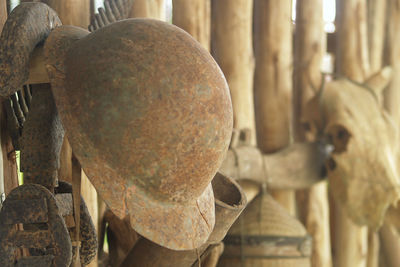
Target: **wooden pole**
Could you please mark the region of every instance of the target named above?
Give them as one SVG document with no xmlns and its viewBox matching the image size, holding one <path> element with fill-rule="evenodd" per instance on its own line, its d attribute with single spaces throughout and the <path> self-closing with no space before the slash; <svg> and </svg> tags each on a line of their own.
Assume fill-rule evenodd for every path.
<svg viewBox="0 0 400 267">
<path fill-rule="evenodd" d="M 16 160 L 16 155 L 14 149 L 12 145 L 11 138 L 7 128 L 6 117 L 6 113 L 4 108 L 2 104 L 0 104 L 0 142 L 1 146 L 0 161 L 2 168 L 0 168 L 0 195 L 1 199 L 5 197 L 12 189 L 18 186 L 18 180 Z M 0 31 L 1 31 L 7 18 L 7 8 L 5 0 L 0 0 Z"/>
<path fill-rule="evenodd" d="M 384 105 L 391 115 L 395 122 L 399 131 L 400 115 L 400 111 L 398 107 L 400 99 L 400 93 L 399 89 L 400 83 L 400 7 L 400 0 L 388 0 L 387 5 L 387 26 L 386 31 L 384 60 L 385 64 L 390 65 L 393 69 L 394 74 L 391 82 L 387 89 L 384 92 Z M 399 234 L 393 231 L 391 223 L 385 222 L 379 234 L 380 234 L 381 245 L 386 261 L 387 267 L 394 267 L 400 266 L 400 238 Z"/>
<path fill-rule="evenodd" d="M 315 93 L 314 88 L 319 88 L 322 82 L 321 68 L 323 56 L 326 50 L 326 34 L 324 33 L 323 8 L 323 0 L 303 0 L 297 1 L 296 10 L 296 24 L 294 54 L 294 88 L 293 92 L 294 98 L 294 133 L 296 141 L 305 141 L 304 130 L 301 123 L 302 114 L 306 104 Z M 313 239 L 313 250 L 311 261 L 313 267 L 332 267 L 332 261 L 330 239 L 329 204 L 327 186 L 327 181 L 318 183 L 311 188 L 301 192 L 302 196 L 302 200 L 298 200 L 298 206 L 308 233 L 312 235 Z"/>
<path fill-rule="evenodd" d="M 190 1 L 184 0 L 173 0 L 173 24 L 185 30 L 190 34 L 208 50 L 210 50 L 211 21 L 211 0 L 194 0 Z"/>
<path fill-rule="evenodd" d="M 252 36 L 253 0 L 238 0 L 234 1 L 228 0 L 212 0 L 212 37 L 211 39 L 212 53 L 222 70 L 229 84 L 232 100 L 234 116 L 234 128 L 238 131 L 245 129 L 251 130 L 250 137 L 250 144 L 255 144 L 255 127 L 254 114 L 253 91 L 254 57 L 253 59 Z"/>
<path fill-rule="evenodd" d="M 338 73 L 356 81 L 364 81 L 369 74 L 370 70 L 368 55 L 367 39 L 366 0 L 337 0 L 337 42 L 336 65 Z M 334 267 L 365 267 L 367 263 L 368 231 L 367 227 L 361 227 L 354 224 L 347 215 L 340 205 L 336 205 L 335 216 L 335 233 L 336 237 L 333 244 L 335 253 L 334 262 Z"/>
<path fill-rule="evenodd" d="M 370 63 L 371 73 L 376 73 L 381 69 L 382 65 L 384 44 L 385 37 L 386 15 L 386 1 L 378 0 L 367 0 L 368 20 L 368 43 Z"/>
<path fill-rule="evenodd" d="M 44 0 L 41 2 L 44 2 L 54 9 L 57 13 L 62 21 L 63 25 L 72 25 L 81 27 L 87 29 L 90 22 L 90 0 L 67 0 L 69 1 L 61 0 Z"/>
<path fill-rule="evenodd" d="M 130 17 L 144 17 L 162 20 L 166 20 L 165 4 L 164 0 L 134 0 L 132 10 L 130 14 Z"/>
<path fill-rule="evenodd" d="M 291 133 L 291 124 L 292 70 L 292 32 L 291 9 L 291 0 L 282 0 L 278 1 L 270 0 L 255 0 L 254 15 L 254 47 L 256 62 L 254 81 L 254 93 L 257 142 L 260 149 L 263 153 L 271 153 L 281 149 L 289 144 Z M 293 191 L 274 191 L 270 193 L 294 216 L 295 211 Z"/>
<path fill-rule="evenodd" d="M 386 25 L 386 15 L 387 1 L 375 0 L 367 0 L 368 24 L 368 42 L 370 65 L 370 69 L 371 73 L 375 73 L 379 71 L 382 67 L 383 56 Z M 368 250 L 367 267 L 379 267 L 379 258 L 380 242 L 378 233 L 377 233 L 369 229 L 368 236 Z"/>
</svg>

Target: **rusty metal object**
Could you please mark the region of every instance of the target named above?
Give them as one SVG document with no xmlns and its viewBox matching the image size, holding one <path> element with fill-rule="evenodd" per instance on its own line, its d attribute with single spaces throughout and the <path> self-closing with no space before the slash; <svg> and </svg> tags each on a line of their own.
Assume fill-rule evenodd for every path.
<svg viewBox="0 0 400 267">
<path fill-rule="evenodd" d="M 22 89 L 18 91 L 13 95 L 3 102 L 6 110 L 7 116 L 7 129 L 9 129 L 12 140 L 13 145 L 15 150 L 20 150 L 20 139 L 22 132 L 23 126 L 29 111 L 32 95 L 31 87 L 28 85 L 24 85 Z"/>
<path fill-rule="evenodd" d="M 221 71 L 210 55 L 189 35 L 173 25 L 150 19 L 132 19 L 118 22 L 98 30 L 69 46 L 79 31 L 68 27 L 60 27 L 51 33 L 45 45 L 45 53 L 56 104 L 73 150 L 89 178 L 101 196 L 116 215 L 122 218 L 129 213 L 131 217 L 131 225 L 140 234 L 166 247 L 179 250 L 197 248 L 206 241 L 214 226 L 214 202 L 210 182 L 222 161 L 228 147 L 232 129 L 232 109 L 228 87 Z"/>
<path fill-rule="evenodd" d="M 30 56 L 37 45 L 44 41 L 52 29 L 62 24 L 61 23 L 55 11 L 43 3 L 22 3 L 14 9 L 5 23 L 0 39 L 0 71 L 2 74 L 0 77 L 0 96 L 8 97 L 20 90 L 27 79 L 29 75 L 29 62 Z"/>
<path fill-rule="evenodd" d="M 93 32 L 103 27 L 112 23 L 123 19 L 127 19 L 132 8 L 134 0 L 104 0 L 104 8 L 98 8 L 98 14 L 94 14 L 91 20 L 91 24 L 88 26 L 89 32 Z"/>
<path fill-rule="evenodd" d="M 81 196 L 80 207 L 80 240 L 81 244 L 80 249 L 80 262 L 85 265 L 88 265 L 94 258 L 96 256 L 98 244 L 97 239 L 97 233 L 95 227 L 91 218 L 87 207 L 85 203 L 83 198 Z M 63 181 L 59 181 L 59 186 L 55 188 L 55 192 L 56 196 L 59 194 L 72 194 L 72 186 L 68 183 Z M 72 209 L 72 196 L 69 203 L 67 203 L 69 212 L 73 210 Z M 72 215 L 72 212 L 70 213 L 64 215 Z M 75 254 L 75 250 L 73 250 L 73 255 Z"/>
<path fill-rule="evenodd" d="M 246 198 L 239 185 L 233 180 L 218 173 L 212 181 L 215 199 L 216 223 L 214 229 L 206 243 L 199 248 L 194 250 L 184 251 L 174 251 L 158 245 L 144 238 L 139 240 L 128 255 L 121 266 L 126 267 L 141 267 L 150 266 L 177 267 L 183 267 L 192 266 L 201 255 L 206 252 L 207 248 L 214 245 L 219 244 L 224 237 L 231 226 L 243 210 L 247 203 Z"/>
<path fill-rule="evenodd" d="M 69 266 L 72 254 L 71 247 L 71 243 L 66 226 L 62 218 L 58 213 L 58 209 L 53 195 L 45 187 L 34 184 L 27 184 L 18 187 L 11 191 L 7 197 L 0 212 L 0 265 L 5 267 L 12 266 L 17 262 L 15 266 Z M 18 248 L 33 248 L 31 257 L 23 257 L 19 259 L 15 259 L 15 250 Z M 23 224 L 24 230 L 18 230 L 15 224 Z"/>
<path fill-rule="evenodd" d="M 28 118 L 24 125 L 23 134 L 21 138 L 21 170 L 24 174 L 24 182 L 40 184 L 51 190 L 57 185 L 57 171 L 59 168 L 59 156 L 64 135 L 64 132 L 52 95 L 50 84 L 32 85 L 33 93 L 33 97 Z"/>
</svg>

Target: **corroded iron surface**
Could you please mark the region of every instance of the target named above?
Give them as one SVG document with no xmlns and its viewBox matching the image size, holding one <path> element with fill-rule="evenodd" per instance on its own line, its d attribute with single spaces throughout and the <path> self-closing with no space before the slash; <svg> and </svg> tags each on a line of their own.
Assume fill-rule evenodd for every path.
<svg viewBox="0 0 400 267">
<path fill-rule="evenodd" d="M 50 84 L 32 85 L 33 96 L 30 110 L 23 128 L 23 133 L 21 139 L 21 171 L 24 172 L 24 182 L 40 184 L 50 189 L 57 185 L 57 171 L 60 165 L 59 157 L 64 135 L 64 130 L 58 115 L 51 91 Z"/>
<path fill-rule="evenodd" d="M 83 198 L 81 196 L 80 207 L 80 239 L 81 243 L 80 250 L 80 262 L 85 265 L 87 265 L 93 260 L 97 253 L 98 242 L 96 230 L 87 207 L 85 203 Z M 55 193 L 58 194 L 72 193 L 72 186 L 66 182 L 60 181 L 59 186 L 55 189 Z M 73 250 L 73 258 L 75 255 L 75 250 Z M 68 205 L 72 207 L 72 205 Z"/>
<path fill-rule="evenodd" d="M 207 240 L 214 226 L 214 201 L 210 182 L 220 165 L 227 150 L 232 130 L 232 107 L 227 84 L 221 71 L 210 55 L 189 35 L 173 25 L 150 19 L 132 19 L 115 23 L 98 30 L 73 43 L 77 36 L 85 34 L 71 27 L 60 27 L 51 33 L 45 44 L 45 51 L 50 78 L 57 107 L 72 147 L 83 168 L 101 196 L 115 213 L 121 218 L 128 214 L 131 216 L 131 224 L 138 233 L 161 245 L 177 250 L 197 248 Z"/>
<path fill-rule="evenodd" d="M 22 88 L 24 82 L 28 79 L 29 71 L 29 59 L 31 54 L 37 45 L 45 40 L 51 30 L 60 25 L 61 23 L 55 11 L 43 3 L 21 3 L 11 13 L 4 26 L 0 39 L 0 74 L 0 96 L 6 97 L 10 96 Z"/>
<path fill-rule="evenodd" d="M 0 266 L 4 267 L 13 266 L 17 262 L 16 266 L 69 266 L 72 254 L 71 247 L 71 241 L 65 224 L 62 218 L 58 213 L 58 209 L 53 195 L 45 187 L 34 184 L 27 184 L 18 187 L 11 191 L 7 197 L 0 212 Z M 15 258 L 15 250 L 18 248 L 29 248 L 32 257 Z M 32 209 L 27 209 L 32 201 L 46 203 Z M 23 223 L 24 230 L 19 230 L 14 223 Z M 21 221 L 21 214 L 24 214 L 24 219 Z M 12 209 L 14 213 L 6 212 Z M 50 262 L 52 265 L 42 265 Z"/>
<path fill-rule="evenodd" d="M 239 185 L 232 179 L 217 173 L 212 182 L 215 199 L 216 222 L 213 231 L 206 243 L 196 250 L 180 251 L 174 251 L 158 245 L 144 238 L 140 239 L 131 250 L 121 266 L 124 267 L 145 267 L 150 266 L 177 267 L 200 266 L 194 262 L 204 253 L 206 253 L 207 248 L 211 247 L 219 243 L 225 236 L 231 226 L 246 206 L 247 202 L 244 193 Z"/>
</svg>

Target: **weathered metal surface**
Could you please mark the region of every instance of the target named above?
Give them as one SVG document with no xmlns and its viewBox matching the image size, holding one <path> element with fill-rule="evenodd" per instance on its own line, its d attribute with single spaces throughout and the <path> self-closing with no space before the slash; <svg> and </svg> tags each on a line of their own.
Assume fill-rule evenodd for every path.
<svg viewBox="0 0 400 267">
<path fill-rule="evenodd" d="M 32 98 L 31 87 L 28 85 L 24 85 L 23 88 L 13 95 L 6 100 L 4 102 L 5 109 L 7 114 L 7 129 L 9 129 L 12 140 L 13 145 L 15 150 L 20 150 L 20 139 L 22 132 L 23 126 L 29 111 L 31 99 Z"/>
<path fill-rule="evenodd" d="M 81 196 L 80 207 L 80 240 L 81 244 L 80 249 L 80 262 L 85 265 L 88 265 L 95 257 L 97 252 L 98 242 L 96 229 L 91 218 L 87 207 L 83 198 Z M 55 188 L 56 198 L 59 194 L 63 195 L 72 193 L 72 186 L 66 182 L 60 181 L 59 186 Z M 69 207 L 72 211 L 72 198 L 66 197 L 63 201 L 71 201 L 71 202 L 62 204 Z M 73 249 L 73 256 L 75 255 L 75 251 Z M 65 212 L 68 214 L 73 214 L 69 212 Z"/>
<path fill-rule="evenodd" d="M 57 171 L 59 168 L 59 156 L 64 136 L 64 132 L 52 95 L 50 84 L 32 85 L 33 96 L 31 106 L 29 110 L 29 115 L 24 125 L 23 132 L 21 139 L 21 170 L 24 174 L 24 183 L 36 183 L 45 186 L 50 189 L 57 185 Z"/>
<path fill-rule="evenodd" d="M 127 19 L 132 8 L 134 0 L 104 0 L 104 8 L 99 8 L 98 13 L 94 15 L 91 19 L 91 23 L 88 28 L 90 32 L 92 32 L 112 23 L 123 19 Z"/>
<path fill-rule="evenodd" d="M 131 217 L 131 224 L 138 233 L 163 246 L 179 250 L 197 248 L 206 241 L 214 226 L 214 210 L 213 195 L 210 182 L 222 161 L 227 150 L 232 130 L 232 109 L 228 87 L 221 71 L 210 55 L 186 33 L 173 25 L 149 19 L 132 19 L 111 24 L 73 43 L 76 37 L 84 35 L 75 28 L 61 27 L 51 33 L 45 45 L 48 69 L 56 104 L 72 147 L 83 168 L 101 196 L 116 215 L 122 218 L 129 213 Z"/>
<path fill-rule="evenodd" d="M 126 267 L 137 267 L 153 266 L 174 267 L 185 267 L 190 266 L 205 252 L 208 247 L 219 243 L 225 236 L 231 226 L 246 206 L 247 202 L 245 196 L 240 187 L 235 181 L 227 177 L 217 173 L 212 182 L 215 199 L 216 223 L 214 229 L 206 243 L 199 248 L 194 250 L 184 251 L 174 251 L 156 244 L 144 238 L 140 239 L 130 252 L 121 266 Z"/>
<path fill-rule="evenodd" d="M 32 52 L 38 44 L 44 41 L 52 29 L 62 24 L 61 23 L 55 11 L 43 3 L 22 3 L 14 9 L 9 16 L 4 26 L 0 39 L 0 73 L 3 73 L 0 77 L 0 96 L 6 97 L 10 96 L 20 90 L 27 79 L 29 75 L 29 59 Z"/>
<path fill-rule="evenodd" d="M 0 265 L 5 267 L 14 266 L 14 261 L 18 261 L 17 266 L 49 266 L 51 265 L 42 265 L 49 260 L 52 259 L 52 266 L 69 266 L 72 254 L 71 247 L 71 243 L 68 231 L 62 218 L 58 213 L 58 209 L 54 197 L 45 187 L 34 184 L 25 184 L 12 190 L 6 199 L 0 212 Z M 47 204 L 47 211 L 48 220 L 44 223 L 37 223 L 36 213 L 32 213 L 32 221 L 26 221 L 24 225 L 24 230 L 18 230 L 14 224 L 6 224 L 8 214 L 3 211 L 7 210 L 8 203 L 15 203 L 18 201 L 22 202 L 28 200 L 39 200 L 44 199 Z M 38 257 L 15 259 L 15 251 L 17 247 L 34 248 L 33 255 Z M 22 205 L 18 207 L 14 205 L 13 208 L 20 214 L 26 212 L 26 205 Z"/>
<path fill-rule="evenodd" d="M 46 255 L 44 256 L 30 256 L 22 258 L 21 259 L 17 261 L 16 267 L 49 267 L 53 266 L 52 263 L 54 256 L 50 255 Z"/>
<path fill-rule="evenodd" d="M 4 219 L 3 224 L 11 225 L 21 223 L 43 223 L 48 221 L 47 210 L 47 203 L 45 199 L 23 199 L 21 200 L 9 200 L 6 207 L 5 205 L 2 209 L 2 213 L 4 214 Z"/>
</svg>

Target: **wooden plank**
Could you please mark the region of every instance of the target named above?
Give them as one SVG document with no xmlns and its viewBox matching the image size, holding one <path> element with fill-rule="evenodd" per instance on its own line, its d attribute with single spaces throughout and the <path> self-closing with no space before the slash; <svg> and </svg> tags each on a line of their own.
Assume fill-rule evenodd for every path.
<svg viewBox="0 0 400 267">
<path fill-rule="evenodd" d="M 305 132 L 301 121 L 303 112 L 307 103 L 316 92 L 314 88 L 319 88 L 322 83 L 322 77 L 321 73 L 322 59 L 326 51 L 326 35 L 324 32 L 323 9 L 323 0 L 303 0 L 297 1 L 296 10 L 296 24 L 294 54 L 294 102 L 294 132 L 295 140 L 300 142 L 305 140 Z M 311 259 L 311 263 L 313 267 L 332 267 L 332 261 L 330 235 L 329 208 L 327 182 L 325 181 L 317 184 L 310 188 L 301 192 L 301 198 L 298 198 L 298 206 L 301 214 L 302 220 L 305 225 L 308 232 L 313 238 L 313 249 Z"/>
<path fill-rule="evenodd" d="M 362 82 L 366 79 L 370 72 L 370 68 L 368 56 L 367 37 L 366 0 L 337 0 L 337 36 L 336 67 L 338 73 L 354 80 Z M 361 227 L 354 224 L 349 218 L 344 210 L 337 204 L 335 211 L 335 239 L 333 243 L 335 253 L 334 262 L 334 267 L 365 267 L 367 263 L 367 255 L 368 243 L 367 239 L 368 231 L 367 227 Z"/>
<path fill-rule="evenodd" d="M 210 50 L 211 26 L 211 0 L 194 0 L 190 1 L 184 0 L 173 0 L 173 24 L 185 30 L 190 34 L 208 50 Z"/>
<path fill-rule="evenodd" d="M 163 0 L 134 0 L 134 1 L 131 13 L 130 12 L 130 17 L 144 17 L 156 19 L 165 21 L 166 17 L 165 6 L 165 1 Z"/>
<path fill-rule="evenodd" d="M 292 116 L 291 102 L 292 96 L 292 27 L 291 16 L 292 4 L 291 0 L 283 0 L 279 1 L 269 0 L 255 0 L 254 5 L 254 49 L 256 61 L 254 80 L 254 91 L 257 144 L 260 149 L 263 153 L 271 153 L 281 149 L 289 145 L 291 132 Z M 293 215 L 295 213 L 294 196 L 294 191 L 270 192 Z"/>
<path fill-rule="evenodd" d="M 387 0 L 387 23 L 386 42 L 384 56 L 384 64 L 390 65 L 393 69 L 394 74 L 391 82 L 387 89 L 384 92 L 384 106 L 386 110 L 388 110 L 395 122 L 399 131 L 400 115 L 400 110 L 398 107 L 400 99 L 400 92 L 399 88 L 400 84 L 400 75 L 397 74 L 400 72 L 400 0 Z M 394 267 L 400 266 L 400 253 L 398 253 L 400 249 L 400 235 L 392 230 L 393 224 L 386 221 L 380 231 L 381 246 L 386 260 L 386 267 Z"/>
<path fill-rule="evenodd" d="M 239 132 L 245 129 L 251 130 L 250 144 L 255 144 L 255 122 L 254 111 L 253 88 L 254 60 L 252 44 L 252 25 L 253 1 L 243 0 L 232 1 L 230 0 L 212 0 L 212 54 L 224 73 L 230 89 L 232 99 L 234 123 L 235 130 Z"/>
</svg>

